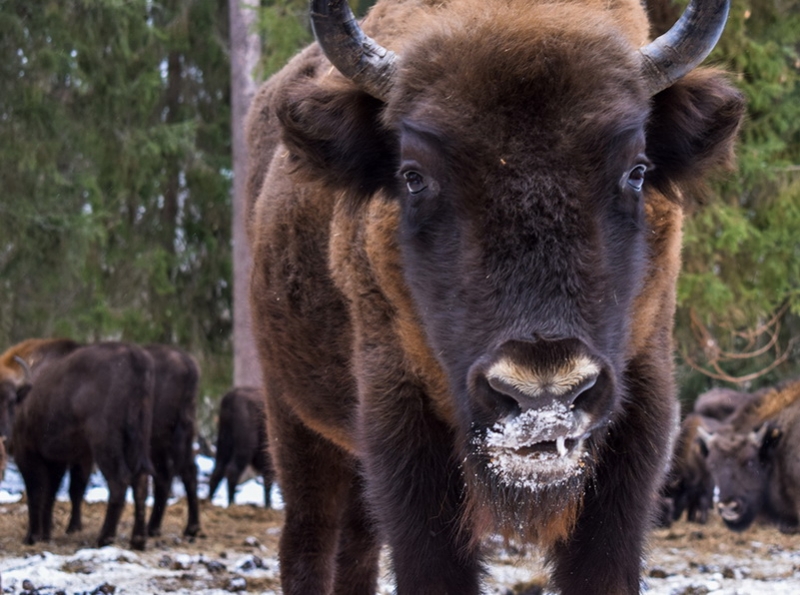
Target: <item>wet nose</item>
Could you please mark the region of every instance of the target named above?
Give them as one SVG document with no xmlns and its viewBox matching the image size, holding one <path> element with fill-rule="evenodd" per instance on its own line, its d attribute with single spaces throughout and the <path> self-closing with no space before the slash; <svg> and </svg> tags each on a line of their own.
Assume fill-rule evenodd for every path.
<svg viewBox="0 0 800 595">
<path fill-rule="evenodd" d="M 592 356 L 581 342 L 576 340 L 526 342 L 515 341 L 504 344 L 483 368 L 482 373 L 488 385 L 498 397 L 515 406 L 521 413 L 533 409 L 551 409 L 555 407 L 567 411 L 585 408 L 580 401 L 602 382 L 603 366 L 598 357 Z"/>
<path fill-rule="evenodd" d="M 728 520 L 736 520 L 741 516 L 742 506 L 738 500 L 734 499 L 728 499 L 728 500 L 717 502 L 717 510 L 722 518 Z"/>
</svg>

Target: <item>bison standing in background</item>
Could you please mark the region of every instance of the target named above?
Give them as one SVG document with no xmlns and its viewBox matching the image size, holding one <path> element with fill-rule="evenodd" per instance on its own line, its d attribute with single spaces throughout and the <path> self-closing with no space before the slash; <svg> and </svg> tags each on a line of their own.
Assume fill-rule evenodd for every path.
<svg viewBox="0 0 800 595">
<path fill-rule="evenodd" d="M 181 477 L 187 497 L 188 516 L 183 535 L 194 536 L 200 532 L 199 509 L 197 490 L 197 469 L 194 457 L 193 445 L 196 432 L 196 405 L 199 370 L 196 362 L 189 354 L 175 347 L 164 345 L 150 345 L 144 348 L 153 357 L 154 366 L 153 410 L 150 449 L 154 482 L 154 500 L 147 528 L 149 537 L 159 535 L 173 479 L 176 475 Z M 70 468 L 70 495 L 72 510 L 67 533 L 82 530 L 81 512 L 82 503 L 93 466 L 91 460 L 87 459 Z"/>
<path fill-rule="evenodd" d="M 227 480 L 229 505 L 233 505 L 236 487 L 242 474 L 249 464 L 263 477 L 265 507 L 270 508 L 270 493 L 274 478 L 274 472 L 268 450 L 264 397 L 261 389 L 253 387 L 236 387 L 224 395 L 220 405 L 215 465 L 210 478 L 208 500 L 212 500 L 220 482 L 224 476 Z"/>
<path fill-rule="evenodd" d="M 16 408 L 12 439 L 14 457 L 25 483 L 28 500 L 29 526 L 25 543 L 50 539 L 53 506 L 57 490 L 67 468 L 90 468 L 93 460 L 105 477 L 109 490 L 109 500 L 105 520 L 98 539 L 99 547 L 113 542 L 128 486 L 133 488 L 135 515 L 130 547 L 143 550 L 145 544 L 145 501 L 147 493 L 147 475 L 152 469 L 149 459 L 149 449 L 153 407 L 153 359 L 142 348 L 122 343 L 100 343 L 80 347 L 61 358 L 43 365 L 38 374 L 33 366 L 33 382 L 30 391 Z"/>
<path fill-rule="evenodd" d="M 695 68 L 715 45 L 728 14 L 727 0 L 693 0 L 677 25 L 650 44 L 645 12 L 638 0 L 545 2 L 534 0 L 379 0 L 363 22 L 364 34 L 343 0 L 313 0 L 311 17 L 317 41 L 262 87 L 251 108 L 249 123 L 253 217 L 249 227 L 254 253 L 251 299 L 265 382 L 270 449 L 287 507 L 280 547 L 281 582 L 285 595 L 375 592 L 380 543 L 388 540 L 399 594 L 478 594 L 484 565 L 480 538 L 491 530 L 543 546 L 552 562 L 554 587 L 565 595 L 639 593 L 642 546 L 677 427 L 671 339 L 684 207 L 711 167 L 728 164 L 743 111 L 742 97 L 719 71 Z"/>
<path fill-rule="evenodd" d="M 781 532 L 796 533 L 800 527 L 800 378 L 779 384 L 774 388 L 760 391 L 713 432 L 701 432 L 708 464 L 719 492 L 717 508 L 725 523 L 731 530 L 742 531 L 747 528 L 759 517 L 779 525 Z"/>
<path fill-rule="evenodd" d="M 196 433 L 196 407 L 199 370 L 196 362 L 189 354 L 177 348 L 165 345 L 150 345 L 145 348 L 152 357 L 155 365 L 154 396 L 154 410 L 150 453 L 154 471 L 154 502 L 148 525 L 148 535 L 158 536 L 170 491 L 173 477 L 177 475 L 181 478 L 187 496 L 188 517 L 184 535 L 195 536 L 200 530 L 199 509 L 197 491 L 197 469 L 194 457 L 194 440 Z"/>
</svg>

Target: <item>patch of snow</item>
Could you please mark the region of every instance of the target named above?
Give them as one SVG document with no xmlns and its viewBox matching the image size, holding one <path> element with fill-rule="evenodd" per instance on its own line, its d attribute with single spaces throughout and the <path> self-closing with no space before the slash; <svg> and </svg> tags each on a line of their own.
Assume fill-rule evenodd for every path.
<svg viewBox="0 0 800 595">
<path fill-rule="evenodd" d="M 21 499 L 25 489 L 24 481 L 13 460 L 10 458 L 0 488 L 0 504 L 17 502 Z M 263 478 L 255 477 L 237 486 L 234 503 L 238 505 L 250 504 L 264 506 Z M 109 495 L 104 476 L 96 469 L 90 476 L 84 500 L 91 503 L 107 501 Z M 196 461 L 198 468 L 198 497 L 204 500 L 208 494 L 208 482 L 215 460 L 198 454 Z M 214 506 L 228 507 L 227 481 L 222 481 L 212 502 Z M 174 478 L 171 497 L 168 504 L 173 504 L 185 496 L 185 490 L 179 478 Z M 57 494 L 57 501 L 68 502 L 69 474 L 66 473 Z M 274 509 L 283 510 L 283 500 L 277 485 L 273 485 L 271 495 L 271 504 Z M 132 504 L 132 490 L 128 489 L 125 499 Z M 147 500 L 147 505 L 152 506 L 153 500 L 151 495 Z"/>
</svg>

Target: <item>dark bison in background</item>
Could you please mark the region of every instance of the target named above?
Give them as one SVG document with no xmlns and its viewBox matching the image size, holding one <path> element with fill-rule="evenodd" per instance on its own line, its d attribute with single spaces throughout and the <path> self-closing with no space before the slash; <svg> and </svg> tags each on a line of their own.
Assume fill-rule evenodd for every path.
<svg viewBox="0 0 800 595">
<path fill-rule="evenodd" d="M 671 452 L 677 421 L 671 343 L 683 210 L 712 166 L 728 165 L 743 110 L 742 97 L 719 71 L 695 68 L 713 47 L 726 20 L 727 0 L 693 0 L 679 24 L 650 44 L 647 17 L 638 0 L 551 2 L 527 0 L 378 0 L 359 29 L 344 1 L 313 1 L 311 16 L 317 40 L 260 89 L 249 115 L 252 218 L 249 227 L 255 257 L 251 296 L 265 382 L 270 448 L 287 508 L 279 551 L 283 593 L 374 593 L 380 542 L 389 541 L 398 594 L 478 594 L 483 567 L 481 537 L 491 530 L 541 545 L 552 563 L 554 588 L 566 595 L 639 593 L 643 539 Z"/>
<path fill-rule="evenodd" d="M 253 387 L 236 387 L 224 395 L 220 404 L 215 464 L 209 482 L 209 501 L 211 501 L 223 477 L 227 479 L 229 505 L 233 505 L 236 487 L 242 474 L 249 464 L 263 477 L 265 503 L 266 508 L 270 508 L 270 493 L 275 474 L 267 448 L 267 434 L 264 397 L 261 389 Z"/>
<path fill-rule="evenodd" d="M 183 350 L 168 345 L 149 345 L 144 348 L 152 356 L 155 367 L 154 392 L 154 409 L 150 453 L 154 471 L 154 501 L 148 525 L 148 535 L 153 536 L 159 535 L 173 477 L 180 476 L 187 496 L 188 517 L 184 535 L 195 536 L 200 530 L 199 509 L 197 491 L 197 469 L 194 457 L 194 440 L 196 433 L 196 406 L 199 377 L 199 369 L 195 360 Z"/>
<path fill-rule="evenodd" d="M 135 515 L 130 547 L 143 550 L 145 544 L 145 501 L 147 493 L 147 476 L 150 471 L 149 450 L 153 405 L 153 360 L 147 352 L 134 345 L 119 343 L 99 343 L 75 348 L 61 357 L 38 363 L 35 353 L 24 359 L 31 372 L 31 389 L 16 407 L 12 437 L 13 455 L 24 480 L 28 499 L 29 525 L 25 543 L 50 539 L 54 499 L 66 469 L 90 469 L 93 460 L 105 477 L 109 490 L 109 500 L 105 520 L 98 538 L 98 546 L 112 544 L 124 505 L 128 485 L 133 488 Z M 76 504 L 78 489 L 71 484 L 70 493 L 74 510 L 80 507 L 83 490 Z M 76 518 L 70 520 L 70 528 L 74 530 Z"/>
<path fill-rule="evenodd" d="M 696 399 L 691 413 L 687 414 L 681 424 L 681 428 L 673 452 L 673 456 L 669 471 L 661 491 L 661 501 L 662 508 L 658 524 L 664 527 L 679 519 L 685 510 L 688 521 L 704 524 L 708 520 L 708 512 L 713 506 L 714 482 L 706 460 L 705 452 L 699 431 L 713 432 L 727 418 L 754 397 L 749 393 L 718 387 L 700 394 Z"/>
<path fill-rule="evenodd" d="M 773 388 L 760 391 L 722 425 L 712 432 L 701 432 L 708 464 L 719 492 L 717 508 L 725 523 L 732 530 L 741 531 L 747 528 L 759 517 L 777 524 L 783 533 L 796 533 L 800 527 L 800 395 L 800 378 L 781 383 Z"/>
<path fill-rule="evenodd" d="M 191 355 L 176 347 L 165 345 L 149 345 L 144 348 L 153 358 L 154 368 L 153 409 L 150 450 L 153 473 L 154 499 L 147 530 L 149 536 L 159 536 L 174 476 L 180 476 L 187 496 L 188 517 L 184 535 L 195 536 L 200 532 L 199 507 L 197 492 L 197 469 L 194 457 L 194 440 L 196 433 L 196 404 L 199 379 L 199 368 Z M 70 469 L 70 492 L 72 503 L 72 512 L 68 532 L 81 530 L 81 506 L 92 468 L 91 462 L 87 465 L 76 465 Z"/>
<path fill-rule="evenodd" d="M 665 500 L 666 508 L 664 517 L 658 522 L 662 526 L 668 526 L 673 522 L 679 520 L 685 511 L 687 521 L 703 524 L 707 523 L 709 510 L 713 507 L 714 482 L 703 452 L 703 447 L 698 432 L 700 426 L 710 431 L 718 424 L 714 419 L 704 417 L 696 413 L 690 413 L 682 420 L 680 431 L 673 452 L 673 456 L 669 471 L 660 494 Z"/>
</svg>

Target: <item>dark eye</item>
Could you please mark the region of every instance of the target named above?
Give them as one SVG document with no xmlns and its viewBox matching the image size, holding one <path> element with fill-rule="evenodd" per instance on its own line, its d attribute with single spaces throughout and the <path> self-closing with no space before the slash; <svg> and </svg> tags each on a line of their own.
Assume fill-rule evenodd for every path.
<svg viewBox="0 0 800 595">
<path fill-rule="evenodd" d="M 422 175 L 416 171 L 411 170 L 403 173 L 404 178 L 409 192 L 412 194 L 418 194 L 427 188 L 427 183 Z"/>
<path fill-rule="evenodd" d="M 628 174 L 627 183 L 632 189 L 638 192 L 642 190 L 645 178 L 646 166 L 642 164 L 639 164 L 632 169 Z"/>
</svg>

